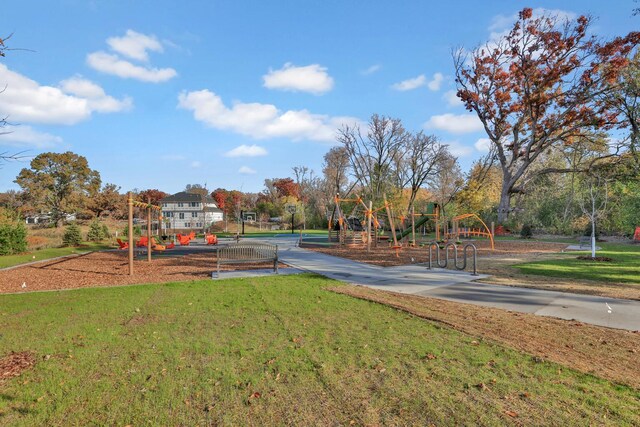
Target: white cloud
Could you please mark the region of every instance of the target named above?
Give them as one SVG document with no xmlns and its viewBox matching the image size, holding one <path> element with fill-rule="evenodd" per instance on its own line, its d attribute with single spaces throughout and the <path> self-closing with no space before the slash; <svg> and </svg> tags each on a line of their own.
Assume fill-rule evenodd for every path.
<svg viewBox="0 0 640 427">
<path fill-rule="evenodd" d="M 29 146 L 37 148 L 49 148 L 54 146 L 63 142 L 62 138 L 51 134 L 37 131 L 29 126 L 23 125 L 18 126 L 8 125 L 0 130 L 0 144 L 4 145 L 19 146 Z"/>
<path fill-rule="evenodd" d="M 191 168 L 200 168 L 202 165 L 203 164 L 199 161 L 192 161 L 190 165 Z"/>
<path fill-rule="evenodd" d="M 225 153 L 225 157 L 253 157 L 264 156 L 268 154 L 266 149 L 255 144 L 250 146 L 243 144 Z"/>
<path fill-rule="evenodd" d="M 132 59 L 145 62 L 149 60 L 147 50 L 158 52 L 163 52 L 163 47 L 156 37 L 152 35 L 151 36 L 139 33 L 129 29 L 123 37 L 112 37 L 107 39 L 107 43 L 112 50 Z"/>
<path fill-rule="evenodd" d="M 118 100 L 106 94 L 103 88 L 92 82 L 79 76 L 75 76 L 59 83 L 63 91 L 70 94 L 87 99 L 89 107 L 93 110 L 104 113 L 124 111 L 130 110 L 133 104 L 131 97 L 126 97 L 122 100 Z"/>
<path fill-rule="evenodd" d="M 104 90 L 94 83 L 76 76 L 62 82 L 59 87 L 43 86 L 27 77 L 8 69 L 4 64 L 0 64 L 0 81 L 7 85 L 0 97 L 0 111 L 9 116 L 10 121 L 25 123 L 41 123 L 71 125 L 89 118 L 94 111 L 103 113 L 121 111 L 131 108 L 132 102 L 129 98 L 118 100 L 105 94 Z"/>
<path fill-rule="evenodd" d="M 332 77 L 328 75 L 326 67 L 323 67 L 318 64 L 313 64 L 306 66 L 297 67 L 290 63 L 286 63 L 280 70 L 270 70 L 267 74 L 263 76 L 264 83 L 264 87 L 271 89 L 275 89 L 289 91 L 296 91 L 307 92 L 319 95 L 328 92 L 333 88 L 334 82 Z"/>
<path fill-rule="evenodd" d="M 178 74 L 173 68 L 152 68 L 136 65 L 128 61 L 122 59 L 116 55 L 109 54 L 105 52 L 99 51 L 91 53 L 87 57 L 87 64 L 96 70 L 104 73 L 114 75 L 123 78 L 131 78 L 146 82 L 157 83 L 169 80 Z"/>
<path fill-rule="evenodd" d="M 381 69 L 381 65 L 377 64 L 375 64 L 360 72 L 363 75 L 370 75 L 380 70 Z"/>
<path fill-rule="evenodd" d="M 257 171 L 247 166 L 243 166 L 239 168 L 238 173 L 246 175 L 255 174 L 257 173 Z"/>
<path fill-rule="evenodd" d="M 408 79 L 392 85 L 391 87 L 396 90 L 401 91 L 407 91 L 416 89 L 427 84 L 426 76 L 423 74 L 414 78 Z"/>
<path fill-rule="evenodd" d="M 237 102 L 230 108 L 225 105 L 220 97 L 207 89 L 190 92 L 182 92 L 179 96 L 178 107 L 192 111 L 195 119 L 217 129 L 228 130 L 257 139 L 276 138 L 289 138 L 293 140 L 309 140 L 327 142 L 335 142 L 335 132 L 343 124 L 354 124 L 359 120 L 348 117 L 334 117 L 311 113 L 306 110 L 294 110 L 282 111 L 272 104 L 250 103 Z"/>
<path fill-rule="evenodd" d="M 444 130 L 455 134 L 468 133 L 480 131 L 484 129 L 482 124 L 476 115 L 472 114 L 464 114 L 458 115 L 447 113 L 440 115 L 434 115 L 425 123 L 425 127 L 432 129 Z"/>
<path fill-rule="evenodd" d="M 474 143 L 475 149 L 481 152 L 489 152 L 491 147 L 491 140 L 488 138 L 480 138 Z"/>
<path fill-rule="evenodd" d="M 428 87 L 431 91 L 437 91 L 439 90 L 444 79 L 444 78 L 443 74 L 439 73 L 435 73 L 432 79 L 432 80 L 429 81 L 427 85 Z"/>
<path fill-rule="evenodd" d="M 149 59 L 148 51 L 163 52 L 163 45 L 155 36 L 142 34 L 128 29 L 124 37 L 112 37 L 107 39 L 107 43 L 116 54 L 113 54 L 102 51 L 98 51 L 88 54 L 86 60 L 87 64 L 92 68 L 98 71 L 123 78 L 131 78 L 146 82 L 157 83 L 166 81 L 177 76 L 176 70 L 172 68 L 158 68 L 145 65 L 137 65 L 125 59 L 122 59 L 118 54 L 137 61 L 146 63 Z"/>
<path fill-rule="evenodd" d="M 457 95 L 457 91 L 455 90 L 450 90 L 446 92 L 445 92 L 443 96 L 443 97 L 446 101 L 448 106 L 453 107 L 461 106 L 464 104 L 463 103 Z"/>
<path fill-rule="evenodd" d="M 474 152 L 473 147 L 468 146 L 461 144 L 458 140 L 450 141 L 442 143 L 448 146 L 449 152 L 453 155 L 457 157 L 465 157 L 470 155 Z"/>
</svg>

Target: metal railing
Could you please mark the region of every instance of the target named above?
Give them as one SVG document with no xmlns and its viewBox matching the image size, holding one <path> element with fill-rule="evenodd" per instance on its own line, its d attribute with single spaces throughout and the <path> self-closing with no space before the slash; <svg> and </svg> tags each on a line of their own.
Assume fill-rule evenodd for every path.
<svg viewBox="0 0 640 427">
<path fill-rule="evenodd" d="M 445 245 L 444 250 L 445 253 L 444 264 L 441 262 L 440 251 L 441 250 L 440 246 L 437 242 L 433 241 L 428 244 L 429 257 L 428 258 L 428 270 L 432 269 L 433 248 L 435 245 L 436 251 L 436 263 L 439 268 L 447 268 L 449 263 L 449 248 L 453 247 L 453 264 L 454 268 L 461 271 L 467 269 L 467 252 L 470 247 L 473 252 L 473 270 L 472 275 L 477 276 L 477 247 L 471 243 L 464 245 L 462 252 L 463 252 L 462 263 L 460 266 L 458 263 L 458 246 L 452 242 Z"/>
</svg>

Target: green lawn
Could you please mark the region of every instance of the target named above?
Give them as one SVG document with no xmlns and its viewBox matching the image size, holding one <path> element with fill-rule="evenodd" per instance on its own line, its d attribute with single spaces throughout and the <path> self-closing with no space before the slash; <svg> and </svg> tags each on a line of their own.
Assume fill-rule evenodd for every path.
<svg viewBox="0 0 640 427">
<path fill-rule="evenodd" d="M 381 425 L 458 425 L 463 424 L 512 425 L 514 421 L 528 425 L 640 425 L 640 393 L 635 390 L 527 356 L 381 305 L 325 291 L 323 287 L 338 283 L 313 275 L 219 281 L 204 281 L 0 296 L 0 354 L 29 350 L 38 354 L 36 367 L 0 385 L 0 424 L 7 425 L 275 425 Z"/>
<path fill-rule="evenodd" d="M 515 265 L 522 273 L 556 277 L 581 279 L 608 282 L 635 284 L 640 285 L 640 245 L 633 245 L 598 243 L 602 250 L 597 251 L 596 255 L 612 258 L 614 262 L 594 262 L 575 259 L 580 255 L 590 255 L 591 251 L 577 252 L 571 252 L 563 255 L 556 259 L 547 260 Z"/>
<path fill-rule="evenodd" d="M 4 268 L 26 263 L 35 261 L 39 261 L 66 255 L 81 253 L 85 253 L 91 251 L 113 248 L 114 247 L 101 243 L 87 243 L 80 247 L 47 248 L 16 255 L 10 255 L 0 256 L 0 268 Z"/>
</svg>

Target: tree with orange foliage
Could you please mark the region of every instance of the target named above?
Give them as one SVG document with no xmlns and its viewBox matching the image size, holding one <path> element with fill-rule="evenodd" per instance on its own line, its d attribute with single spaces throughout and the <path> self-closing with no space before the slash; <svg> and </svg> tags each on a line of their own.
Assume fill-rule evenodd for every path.
<svg viewBox="0 0 640 427">
<path fill-rule="evenodd" d="M 458 95 L 467 109 L 477 114 L 491 142 L 503 176 L 497 222 L 503 223 L 507 220 L 511 207 L 511 199 L 514 194 L 523 193 L 526 182 L 536 174 L 570 172 L 566 169 L 541 168 L 532 173 L 530 166 L 540 160 L 550 148 L 569 144 L 572 138 L 588 132 L 608 130 L 618 125 L 618 114 L 602 101 L 608 92 L 617 89 L 611 83 L 616 81 L 621 71 L 629 62 L 629 58 L 640 40 L 640 33 L 636 32 L 602 43 L 587 33 L 592 19 L 581 15 L 575 21 L 565 20 L 556 15 L 534 16 L 531 8 L 524 8 L 509 33 L 498 40 L 467 55 L 461 50 L 454 54 Z"/>
</svg>

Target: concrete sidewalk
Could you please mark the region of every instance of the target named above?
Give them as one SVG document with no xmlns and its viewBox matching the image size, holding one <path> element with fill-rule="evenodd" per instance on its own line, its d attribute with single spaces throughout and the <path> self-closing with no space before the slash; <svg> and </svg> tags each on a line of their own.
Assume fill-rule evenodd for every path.
<svg viewBox="0 0 640 427">
<path fill-rule="evenodd" d="M 636 301 L 534 289 L 485 284 L 473 281 L 485 276 L 472 276 L 468 273 L 441 269 L 427 270 L 426 266 L 414 265 L 384 268 L 310 251 L 296 247 L 294 242 L 278 240 L 280 260 L 295 268 L 312 272 L 334 279 L 357 285 L 361 285 L 377 289 L 417 295 L 514 311 L 554 317 L 608 327 L 635 331 L 640 329 L 640 302 Z"/>
</svg>

